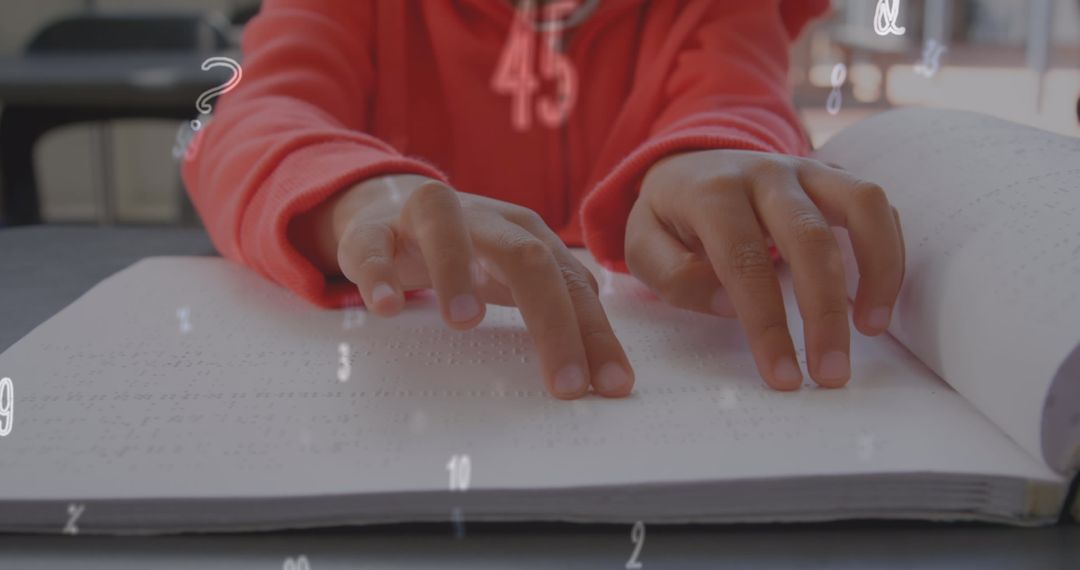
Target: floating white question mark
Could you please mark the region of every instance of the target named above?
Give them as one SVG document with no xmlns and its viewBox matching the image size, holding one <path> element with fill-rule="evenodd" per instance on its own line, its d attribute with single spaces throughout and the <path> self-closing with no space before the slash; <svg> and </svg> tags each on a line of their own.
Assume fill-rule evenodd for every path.
<svg viewBox="0 0 1080 570">
<path fill-rule="evenodd" d="M 198 97 L 195 106 L 201 117 L 181 127 L 177 134 L 176 141 L 173 148 L 173 157 L 178 160 L 182 157 L 186 160 L 191 160 L 197 155 L 200 138 L 196 134 L 205 126 L 203 117 L 208 117 L 214 108 L 208 103 L 214 98 L 233 90 L 240 82 L 243 76 L 242 66 L 232 58 L 219 56 L 209 58 L 203 62 L 201 67 L 205 72 L 215 67 L 226 67 L 233 71 L 233 75 L 225 84 L 206 90 Z M 207 125 L 210 119 L 206 119 Z"/>
<path fill-rule="evenodd" d="M 846 80 L 847 70 L 845 64 L 841 63 L 837 63 L 833 68 L 831 75 L 831 80 L 832 90 L 829 95 L 826 102 L 826 109 L 830 115 L 835 115 L 839 113 L 842 103 L 842 97 L 841 88 Z"/>
<path fill-rule="evenodd" d="M 213 107 L 209 105 L 209 101 L 234 89 L 241 81 L 243 74 L 242 68 L 239 63 L 229 57 L 212 57 L 203 62 L 201 67 L 205 72 L 215 67 L 227 67 L 233 71 L 233 77 L 223 85 L 207 90 L 198 97 L 195 105 L 201 116 L 209 115 L 213 111 Z M 196 119 L 191 122 L 191 130 L 198 131 L 203 126 L 200 120 Z"/>
</svg>

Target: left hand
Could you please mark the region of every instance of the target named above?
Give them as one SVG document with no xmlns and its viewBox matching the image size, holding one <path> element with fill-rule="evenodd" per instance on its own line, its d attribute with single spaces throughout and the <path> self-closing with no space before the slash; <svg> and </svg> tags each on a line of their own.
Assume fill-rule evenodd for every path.
<svg viewBox="0 0 1080 570">
<path fill-rule="evenodd" d="M 803 381 L 789 331 L 781 292 L 766 240 L 770 237 L 791 267 L 797 300 L 803 321 L 810 376 L 821 386 L 840 387 L 850 379 L 848 301 L 840 251 L 829 225 L 844 226 L 849 232 L 861 276 L 854 305 L 854 324 L 865 335 L 878 335 L 886 329 L 904 276 L 904 249 L 899 217 L 881 187 L 814 160 L 751 151 L 711 150 L 678 154 L 657 162 L 644 177 L 640 193 L 627 222 L 625 257 L 630 271 L 666 301 L 682 308 L 740 319 L 760 374 L 769 386 L 782 390 L 797 389 Z"/>
</svg>

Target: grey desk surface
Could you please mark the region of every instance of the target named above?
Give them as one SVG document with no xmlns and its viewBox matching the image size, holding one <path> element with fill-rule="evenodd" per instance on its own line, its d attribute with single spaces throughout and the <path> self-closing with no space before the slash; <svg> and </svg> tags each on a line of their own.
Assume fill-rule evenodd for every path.
<svg viewBox="0 0 1080 570">
<path fill-rule="evenodd" d="M 164 537 L 0 536 L 0 569 L 161 569 L 280 569 L 287 557 L 307 556 L 312 570 L 371 568 L 471 568 L 624 568 L 633 551 L 629 526 L 519 524 L 506 526 L 466 524 L 464 539 L 455 539 L 450 525 L 405 525 L 295 533 Z M 824 525 L 649 526 L 639 558 L 643 569 L 686 568 L 775 569 L 1058 569 L 1080 570 L 1080 525 L 1033 529 L 1019 529 L 990 526 L 876 522 L 850 522 Z M 213 248 L 204 233 L 199 229 L 58 227 L 0 229 L 0 350 L 6 348 L 104 277 L 143 257 L 154 255 L 213 255 Z"/>
</svg>

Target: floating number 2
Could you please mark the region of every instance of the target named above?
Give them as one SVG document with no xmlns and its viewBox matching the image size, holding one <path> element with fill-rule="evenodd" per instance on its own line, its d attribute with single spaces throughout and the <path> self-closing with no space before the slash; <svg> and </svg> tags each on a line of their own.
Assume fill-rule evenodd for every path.
<svg viewBox="0 0 1080 570">
<path fill-rule="evenodd" d="M 3 419 L 0 423 L 0 437 L 6 436 L 11 432 L 13 424 L 13 400 L 14 396 L 13 389 L 13 383 L 10 377 L 5 377 L 0 380 L 0 419 Z"/>
<path fill-rule="evenodd" d="M 449 472 L 449 486 L 451 491 L 459 490 L 464 491 L 468 490 L 471 474 L 471 460 L 467 454 L 458 455 L 454 454 L 445 466 Z"/>
<path fill-rule="evenodd" d="M 645 536 L 645 526 L 643 521 L 637 521 L 633 526 L 631 535 L 632 541 L 636 545 L 631 557 L 627 562 L 625 566 L 626 570 L 635 570 L 643 568 L 643 563 L 637 560 L 644 542 Z"/>
<path fill-rule="evenodd" d="M 77 522 L 79 518 L 83 513 L 85 509 L 85 504 L 69 504 L 67 510 L 69 517 L 67 522 L 62 532 L 69 535 L 77 535 L 79 531 L 78 529 Z"/>
</svg>

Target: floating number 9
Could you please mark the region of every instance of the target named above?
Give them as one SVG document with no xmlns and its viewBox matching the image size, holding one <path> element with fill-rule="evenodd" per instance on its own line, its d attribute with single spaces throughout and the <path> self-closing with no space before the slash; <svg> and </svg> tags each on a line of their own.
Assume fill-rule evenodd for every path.
<svg viewBox="0 0 1080 570">
<path fill-rule="evenodd" d="M 11 432 L 13 424 L 13 400 L 14 396 L 13 389 L 13 383 L 10 377 L 5 377 L 0 380 L 0 437 L 6 436 Z"/>
<path fill-rule="evenodd" d="M 639 555 L 645 539 L 645 526 L 643 521 L 637 521 L 633 526 L 631 535 L 632 541 L 636 545 L 631 557 L 624 567 L 628 570 L 634 570 L 641 569 L 644 565 L 636 559 Z"/>
<path fill-rule="evenodd" d="M 450 459 L 446 465 L 446 467 L 449 472 L 449 486 L 451 491 L 459 490 L 464 491 L 468 490 L 471 473 L 471 461 L 467 454 L 458 455 L 454 454 Z"/>
</svg>

